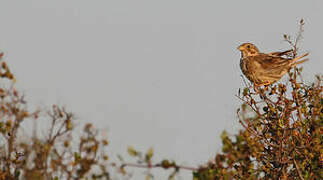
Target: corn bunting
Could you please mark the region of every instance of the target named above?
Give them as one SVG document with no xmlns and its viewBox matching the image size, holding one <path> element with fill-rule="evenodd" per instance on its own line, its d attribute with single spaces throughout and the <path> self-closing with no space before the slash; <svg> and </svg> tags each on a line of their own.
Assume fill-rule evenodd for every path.
<svg viewBox="0 0 323 180">
<path fill-rule="evenodd" d="M 257 47 L 250 43 L 244 43 L 237 48 L 241 51 L 240 67 L 244 75 L 256 86 L 269 85 L 281 79 L 282 76 L 287 73 L 289 69 L 295 66 L 308 60 L 308 59 L 299 60 L 309 54 L 307 53 L 295 58 L 290 58 L 291 54 L 292 54 L 293 50 L 289 50 L 282 52 L 275 52 L 266 54 L 264 53 L 260 53 Z"/>
</svg>

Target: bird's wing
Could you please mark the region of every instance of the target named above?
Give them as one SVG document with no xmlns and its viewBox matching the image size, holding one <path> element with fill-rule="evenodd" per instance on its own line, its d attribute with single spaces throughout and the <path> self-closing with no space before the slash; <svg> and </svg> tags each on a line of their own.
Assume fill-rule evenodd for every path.
<svg viewBox="0 0 323 180">
<path fill-rule="evenodd" d="M 285 56 L 283 55 L 289 56 L 293 51 L 293 49 L 291 49 L 286 51 L 280 52 L 281 51 L 277 52 L 273 52 L 267 54 L 269 55 L 276 56 Z"/>
<path fill-rule="evenodd" d="M 289 67 L 291 63 L 291 59 L 285 58 L 283 58 L 279 56 L 274 56 L 266 54 L 260 54 L 256 56 L 254 56 L 254 60 L 258 63 L 259 63 L 261 68 L 266 71 L 271 71 L 276 69 L 287 68 Z"/>
</svg>

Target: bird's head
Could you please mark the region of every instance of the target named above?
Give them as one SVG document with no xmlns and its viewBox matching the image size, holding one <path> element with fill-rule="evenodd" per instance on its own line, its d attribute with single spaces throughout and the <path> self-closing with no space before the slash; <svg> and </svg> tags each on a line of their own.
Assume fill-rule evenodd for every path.
<svg viewBox="0 0 323 180">
<path fill-rule="evenodd" d="M 253 56 L 257 55 L 259 52 L 259 51 L 257 47 L 251 43 L 244 43 L 240 45 L 240 47 L 239 45 L 237 49 L 241 51 L 242 55 L 242 57 Z"/>
</svg>

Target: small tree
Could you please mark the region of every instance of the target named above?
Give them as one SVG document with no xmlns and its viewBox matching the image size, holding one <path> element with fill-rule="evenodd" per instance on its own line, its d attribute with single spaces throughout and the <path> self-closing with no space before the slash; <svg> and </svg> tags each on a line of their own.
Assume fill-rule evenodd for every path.
<svg viewBox="0 0 323 180">
<path fill-rule="evenodd" d="M 323 179 L 322 162 L 323 164 L 323 130 L 322 126 L 323 122 L 323 96 L 322 76 L 317 76 L 316 82 L 310 85 L 306 85 L 302 80 L 301 69 L 295 67 L 289 71 L 289 81 L 285 83 L 278 83 L 255 90 L 248 85 L 241 94 L 240 89 L 237 97 L 243 102 L 237 113 L 238 118 L 240 123 L 244 129 L 239 131 L 233 141 L 224 130 L 221 137 L 223 142 L 222 153 L 216 155 L 215 159 L 194 173 L 194 179 L 261 179 L 314 179 Z M 301 38 L 304 23 L 302 19 L 299 33 L 294 42 L 292 42 L 290 36 L 284 35 L 285 40 L 292 46 L 293 50 L 292 56 L 295 58 L 298 50 L 298 43 Z"/>
</svg>

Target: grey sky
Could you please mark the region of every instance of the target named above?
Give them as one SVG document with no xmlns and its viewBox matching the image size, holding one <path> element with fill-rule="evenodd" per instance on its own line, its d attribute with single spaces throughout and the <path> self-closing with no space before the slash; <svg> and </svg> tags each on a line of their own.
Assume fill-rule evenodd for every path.
<svg viewBox="0 0 323 180">
<path fill-rule="evenodd" d="M 232 135 L 239 127 L 235 114 L 239 102 L 234 96 L 243 84 L 240 76 L 239 61 L 240 55 L 236 48 L 240 43 L 248 41 L 253 42 L 264 52 L 288 49 L 287 44 L 282 41 L 282 33 L 288 33 L 293 35 L 297 32 L 298 22 L 301 18 L 305 19 L 305 31 L 302 46 L 304 51 L 310 52 L 310 61 L 304 64 L 304 75 L 306 80 L 311 81 L 315 73 L 322 73 L 323 64 L 321 58 L 323 35 L 323 0 L 249 1 L 178 1 L 174 0 L 152 1 L 124 1 L 94 0 L 88 1 L 76 0 L 72 1 L 62 0 L 49 1 L 43 0 L 31 0 L 11 1 L 0 2 L 0 50 L 6 53 L 5 58 L 18 80 L 17 86 L 26 93 L 28 101 L 36 106 L 58 104 L 64 105 L 78 116 L 81 122 L 92 122 L 102 129 L 108 130 L 111 143 L 111 152 L 126 152 L 127 145 L 132 145 L 142 151 L 152 147 L 156 150 L 157 158 L 164 157 L 172 158 L 186 165 L 196 165 L 206 161 L 221 149 L 220 133 L 226 128 Z"/>
</svg>

